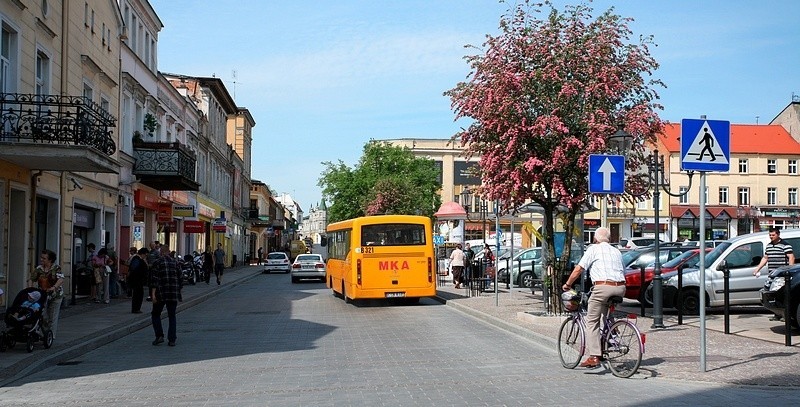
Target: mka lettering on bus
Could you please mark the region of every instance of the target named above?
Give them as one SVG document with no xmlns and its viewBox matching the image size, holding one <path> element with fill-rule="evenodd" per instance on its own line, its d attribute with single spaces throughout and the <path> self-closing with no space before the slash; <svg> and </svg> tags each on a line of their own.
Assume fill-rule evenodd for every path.
<svg viewBox="0 0 800 407">
<path fill-rule="evenodd" d="M 408 261 L 402 261 L 402 263 L 397 260 L 394 261 L 379 261 L 379 270 L 406 270 L 410 269 Z"/>
</svg>

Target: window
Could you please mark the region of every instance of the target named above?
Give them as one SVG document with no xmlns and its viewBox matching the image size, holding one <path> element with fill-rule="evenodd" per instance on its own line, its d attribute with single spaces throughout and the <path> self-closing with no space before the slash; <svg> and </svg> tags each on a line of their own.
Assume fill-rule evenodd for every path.
<svg viewBox="0 0 800 407">
<path fill-rule="evenodd" d="M 41 0 L 41 8 L 42 14 L 44 18 L 47 18 L 49 13 L 49 5 L 48 0 Z"/>
<path fill-rule="evenodd" d="M 777 203 L 777 188 L 773 187 L 768 187 L 767 190 L 767 204 L 770 205 L 776 205 Z"/>
<path fill-rule="evenodd" d="M 88 2 L 85 2 L 84 9 L 84 23 L 85 27 L 89 27 L 89 7 Z"/>
<path fill-rule="evenodd" d="M 84 82 L 83 96 L 90 101 L 93 101 L 94 92 L 91 84 L 87 82 Z"/>
<path fill-rule="evenodd" d="M 768 159 L 767 162 L 767 173 L 770 174 L 776 174 L 777 172 L 777 160 L 775 159 Z"/>
<path fill-rule="evenodd" d="M 749 188 L 747 187 L 739 187 L 738 190 L 738 201 L 739 199 L 738 205 L 750 205 L 749 196 Z"/>
<path fill-rule="evenodd" d="M 788 189 L 788 195 L 787 204 L 791 206 L 797 206 L 798 204 L 797 198 L 798 188 L 794 187 L 792 187 Z"/>
<path fill-rule="evenodd" d="M 106 45 L 106 40 L 107 42 L 106 35 L 106 27 L 104 22 L 102 25 L 101 36 L 102 34 L 102 45 Z"/>
<path fill-rule="evenodd" d="M 719 190 L 719 204 L 723 205 L 724 204 L 728 204 L 728 187 L 720 187 Z"/>
<path fill-rule="evenodd" d="M 746 159 L 740 158 L 738 168 L 739 166 L 739 173 L 748 173 L 748 160 Z"/>
<path fill-rule="evenodd" d="M 788 160 L 788 174 L 797 174 L 797 160 L 795 159 L 792 159 Z"/>
<path fill-rule="evenodd" d="M 647 210 L 648 208 L 648 200 L 643 200 L 645 201 L 641 201 L 637 202 L 636 207 L 636 209 L 641 210 Z"/>
<path fill-rule="evenodd" d="M 94 10 L 91 10 L 91 18 L 90 25 L 92 34 L 93 33 L 95 32 L 95 14 Z"/>
<path fill-rule="evenodd" d="M 36 63 L 35 93 L 38 95 L 45 95 L 50 93 L 50 76 L 51 62 L 49 57 L 43 50 L 37 50 Z"/>
<path fill-rule="evenodd" d="M 684 186 L 680 186 L 682 187 L 679 187 L 679 195 L 680 193 L 679 202 L 681 204 L 687 204 L 689 201 L 689 191 L 688 187 Z"/>
<path fill-rule="evenodd" d="M 2 27 L 0 31 L 0 92 L 13 92 L 16 88 L 16 69 L 18 56 L 17 53 L 17 32 L 8 25 L 4 21 L 0 20 Z"/>
</svg>

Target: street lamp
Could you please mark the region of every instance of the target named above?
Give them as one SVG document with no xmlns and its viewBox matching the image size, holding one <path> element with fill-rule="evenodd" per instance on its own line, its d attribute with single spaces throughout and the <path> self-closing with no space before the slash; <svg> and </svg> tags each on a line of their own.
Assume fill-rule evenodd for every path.
<svg viewBox="0 0 800 407">
<path fill-rule="evenodd" d="M 652 328 L 664 328 L 663 319 L 663 301 L 662 297 L 663 287 L 663 279 L 661 271 L 660 250 L 660 237 L 661 231 L 659 213 L 660 194 L 662 190 L 670 196 L 676 197 L 680 197 L 688 193 L 691 188 L 692 182 L 693 171 L 688 171 L 689 185 L 685 192 L 675 194 L 670 191 L 669 183 L 664 178 L 664 157 L 658 154 L 658 150 L 656 148 L 648 158 L 648 184 L 654 184 L 653 200 L 654 216 L 654 221 L 656 229 L 656 238 L 654 242 L 655 255 L 654 266 L 654 275 L 652 283 L 653 287 L 653 321 Z"/>
</svg>

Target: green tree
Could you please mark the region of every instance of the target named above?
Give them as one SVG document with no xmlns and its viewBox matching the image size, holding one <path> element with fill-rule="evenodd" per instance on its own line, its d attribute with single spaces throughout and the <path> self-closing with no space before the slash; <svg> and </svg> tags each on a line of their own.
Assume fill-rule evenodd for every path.
<svg viewBox="0 0 800 407">
<path fill-rule="evenodd" d="M 587 179 L 589 154 L 607 153 L 609 137 L 621 128 L 634 137 L 633 149 L 626 154 L 626 191 L 641 192 L 645 179 L 639 171 L 646 159 L 645 145 L 654 141 L 663 124 L 655 111 L 661 109 L 654 87 L 663 84 L 650 76 L 659 67 L 648 51 L 653 39 L 646 36 L 631 42 L 630 19 L 614 14 L 612 8 L 595 18 L 589 5 L 567 6 L 560 12 L 547 0 L 542 5 L 522 0 L 500 19 L 500 36 L 488 36 L 481 53 L 465 57 L 473 69 L 467 80 L 444 94 L 450 97 L 457 118 L 472 118 L 474 123 L 457 135 L 469 154 L 480 156 L 482 183 L 481 194 L 490 199 L 499 199 L 509 208 L 517 207 L 528 200 L 538 203 L 544 210 L 545 265 L 551 265 L 554 258 L 554 213 L 559 206 L 567 207 L 565 230 L 573 231 L 574 219 L 589 197 Z M 549 275 L 551 284 L 560 278 L 558 269 Z M 640 199 L 631 194 L 622 198 L 630 201 Z M 552 305 L 560 306 L 559 298 L 553 297 Z M 570 245 L 565 245 L 565 256 L 569 255 Z"/>
<path fill-rule="evenodd" d="M 395 146 L 383 141 L 371 141 L 365 144 L 362 156 L 357 164 L 352 169 L 340 160 L 336 163 L 323 162 L 325 168 L 317 185 L 322 188 L 323 200 L 330 202 L 328 209 L 328 221 L 334 222 L 362 216 L 382 214 L 417 214 L 431 217 L 441 204 L 441 200 L 437 192 L 441 187 L 438 178 L 438 171 L 433 160 L 414 156 L 409 148 Z"/>
</svg>

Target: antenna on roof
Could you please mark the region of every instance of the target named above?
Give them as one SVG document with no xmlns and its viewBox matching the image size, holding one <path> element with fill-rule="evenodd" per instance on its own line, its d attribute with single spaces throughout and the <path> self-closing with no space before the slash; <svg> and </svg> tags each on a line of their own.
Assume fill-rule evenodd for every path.
<svg viewBox="0 0 800 407">
<path fill-rule="evenodd" d="M 761 117 L 757 115 L 755 116 L 756 120 L 756 125 L 760 124 L 759 123 L 759 117 Z"/>
<path fill-rule="evenodd" d="M 237 74 L 237 70 L 233 69 L 235 70 L 232 70 L 232 75 L 233 81 L 232 79 L 233 87 L 233 98 L 236 99 L 236 92 Z"/>
</svg>

